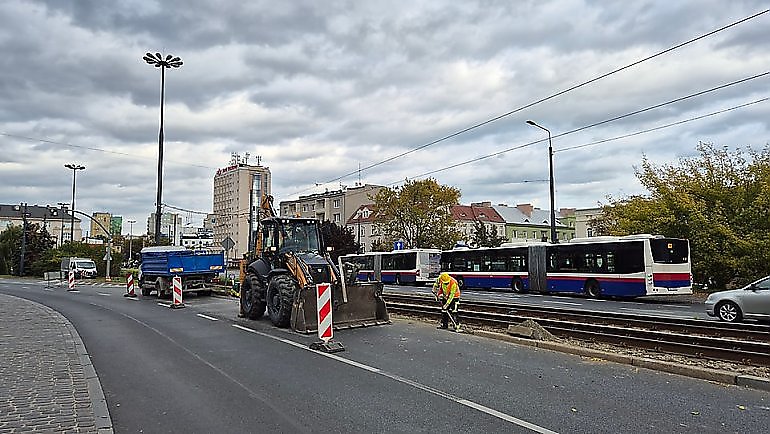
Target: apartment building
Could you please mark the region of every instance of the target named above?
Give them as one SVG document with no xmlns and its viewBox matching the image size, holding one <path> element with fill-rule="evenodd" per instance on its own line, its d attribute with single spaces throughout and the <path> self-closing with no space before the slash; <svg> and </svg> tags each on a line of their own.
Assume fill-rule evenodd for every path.
<svg viewBox="0 0 770 434">
<path fill-rule="evenodd" d="M 510 241 L 535 241 L 550 240 L 550 210 L 543 210 L 528 203 L 523 204 L 517 204 L 514 208 L 503 203 L 493 207 L 504 220 L 506 238 Z M 556 231 L 558 240 L 565 241 L 575 237 L 575 208 L 562 208 L 556 214 Z"/>
<path fill-rule="evenodd" d="M 592 220 L 603 215 L 603 210 L 599 207 L 593 208 L 577 209 L 575 212 L 575 236 L 580 238 L 587 237 L 591 237 L 599 235 L 592 226 Z"/>
<path fill-rule="evenodd" d="M 112 214 L 104 212 L 95 212 L 91 214 L 91 218 L 89 236 L 91 238 L 101 238 L 105 239 L 109 238 L 108 230 L 109 232 L 111 225 Z M 101 227 L 102 225 L 107 231 Z"/>
<path fill-rule="evenodd" d="M 73 225 L 73 215 L 65 208 L 54 208 L 45 206 L 18 204 L 0 204 L 0 233 L 8 227 L 13 225 L 21 227 L 26 213 L 26 220 L 28 224 L 37 224 L 46 229 L 57 247 L 71 240 L 70 235 L 71 226 L 73 233 L 73 239 L 79 242 L 82 238 L 81 220 L 75 216 Z"/>
<path fill-rule="evenodd" d="M 346 225 L 347 219 L 355 213 L 363 205 L 367 205 L 373 202 L 372 198 L 384 187 L 379 185 L 365 184 L 352 187 L 344 187 L 338 190 L 327 191 L 305 196 L 300 196 L 298 200 L 286 201 L 281 201 L 279 205 L 279 215 L 286 217 L 294 217 L 315 218 L 321 221 L 327 220 L 342 226 Z"/>
<path fill-rule="evenodd" d="M 456 223 L 456 227 L 463 237 L 462 241 L 469 244 L 473 238 L 475 231 L 475 225 L 482 222 L 490 234 L 494 227 L 498 235 L 505 236 L 505 221 L 492 206 L 490 202 L 481 202 L 468 205 L 453 205 L 450 209 L 453 219 Z"/>
<path fill-rule="evenodd" d="M 362 253 L 371 251 L 372 243 L 379 240 L 375 225 L 377 216 L 376 208 L 371 204 L 364 204 L 359 206 L 353 214 L 349 216 L 345 223 L 346 227 L 351 229 L 355 240 L 360 246 Z"/>
<path fill-rule="evenodd" d="M 260 206 L 263 199 L 266 195 L 271 195 L 271 173 L 269 167 L 263 166 L 257 160 L 257 165 L 248 165 L 248 154 L 245 160 L 234 154 L 229 166 L 218 170 L 213 178 L 213 212 L 211 216 L 206 218 L 206 224 L 212 225 L 214 245 L 221 246 L 223 241 L 228 238 L 232 239 L 234 246 L 232 250 L 228 252 L 230 258 L 241 258 L 252 249 L 255 242 L 254 232 L 257 228 L 257 222 L 264 217 L 261 213 Z"/>
</svg>

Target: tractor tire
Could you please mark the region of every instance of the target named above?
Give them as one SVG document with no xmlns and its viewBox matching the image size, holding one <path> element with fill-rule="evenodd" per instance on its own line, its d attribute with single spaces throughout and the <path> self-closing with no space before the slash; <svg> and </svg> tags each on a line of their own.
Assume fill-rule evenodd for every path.
<svg viewBox="0 0 770 434">
<path fill-rule="evenodd" d="M 296 292 L 296 285 L 291 277 L 287 275 L 277 275 L 269 282 L 267 293 L 267 310 L 272 323 L 277 327 L 283 328 L 288 327 L 290 323 L 292 306 L 294 299 L 294 295 Z"/>
<path fill-rule="evenodd" d="M 252 320 L 260 319 L 264 314 L 266 305 L 259 293 L 264 291 L 255 276 L 251 275 L 247 275 L 243 282 L 243 286 L 240 290 L 240 311 L 242 316 Z"/>
</svg>

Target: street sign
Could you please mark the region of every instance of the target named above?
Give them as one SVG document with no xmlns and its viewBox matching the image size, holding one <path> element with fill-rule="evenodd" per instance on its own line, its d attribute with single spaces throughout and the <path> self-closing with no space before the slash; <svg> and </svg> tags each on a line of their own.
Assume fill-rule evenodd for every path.
<svg viewBox="0 0 770 434">
<path fill-rule="evenodd" d="M 395 243 L 394 241 L 394 246 L 393 250 L 402 250 L 404 249 L 404 245 L 403 241 L 396 241 Z"/>
<path fill-rule="evenodd" d="M 111 261 L 112 260 L 110 252 L 108 251 L 103 258 L 103 260 L 107 261 Z"/>
<path fill-rule="evenodd" d="M 233 248 L 235 244 L 231 237 L 227 236 L 220 244 L 225 250 L 229 250 Z"/>
</svg>

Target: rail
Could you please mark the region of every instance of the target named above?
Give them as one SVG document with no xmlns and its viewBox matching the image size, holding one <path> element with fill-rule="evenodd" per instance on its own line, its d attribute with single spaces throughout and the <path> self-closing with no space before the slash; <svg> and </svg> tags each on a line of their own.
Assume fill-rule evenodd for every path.
<svg viewBox="0 0 770 434">
<path fill-rule="evenodd" d="M 533 320 L 557 337 L 567 337 L 619 345 L 631 348 L 642 348 L 660 352 L 754 365 L 770 366 L 770 327 L 756 324 L 734 324 L 703 320 L 654 316 L 637 316 L 633 314 L 590 311 L 536 306 L 525 306 L 506 303 L 479 301 L 464 301 L 462 305 L 462 317 L 465 324 L 503 329 L 526 320 Z M 391 293 L 384 296 L 390 311 L 438 318 L 440 309 L 432 298 L 423 296 Z"/>
</svg>

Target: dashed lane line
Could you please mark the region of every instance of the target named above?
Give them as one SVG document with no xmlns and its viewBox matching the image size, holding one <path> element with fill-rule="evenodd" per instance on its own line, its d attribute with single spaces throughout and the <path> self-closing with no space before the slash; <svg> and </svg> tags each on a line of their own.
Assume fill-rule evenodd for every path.
<svg viewBox="0 0 770 434">
<path fill-rule="evenodd" d="M 103 296 L 111 296 L 111 294 L 107 293 L 97 292 L 98 295 Z"/>
<path fill-rule="evenodd" d="M 218 321 L 218 319 L 204 314 L 199 313 L 195 314 L 199 317 L 212 321 Z"/>
<path fill-rule="evenodd" d="M 481 404 L 458 397 L 448 393 L 386 371 L 333 354 L 326 353 L 308 348 L 306 345 L 287 339 L 275 336 L 233 323 L 232 326 L 241 330 L 282 342 L 300 349 L 315 353 L 322 356 L 329 358 L 396 381 L 455 402 L 522 427 L 529 429 L 535 432 L 546 434 L 556 434 L 556 432 L 529 422 L 485 406 Z"/>
</svg>

